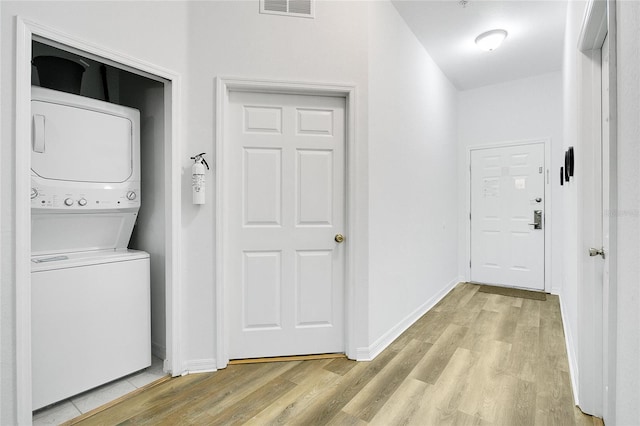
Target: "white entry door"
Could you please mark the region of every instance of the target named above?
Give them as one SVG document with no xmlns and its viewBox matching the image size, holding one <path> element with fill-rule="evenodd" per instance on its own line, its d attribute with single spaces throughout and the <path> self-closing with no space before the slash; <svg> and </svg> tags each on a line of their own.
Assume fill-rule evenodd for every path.
<svg viewBox="0 0 640 426">
<path fill-rule="evenodd" d="M 545 156 L 543 142 L 494 148 L 471 150 L 471 281 L 480 283 L 539 290 L 544 290 L 545 263 L 544 243 L 545 211 Z"/>
<path fill-rule="evenodd" d="M 344 271 L 345 243 L 338 242 L 345 231 L 345 99 L 336 97 L 272 94 L 232 91 L 229 97 L 227 168 L 230 172 L 228 211 L 237 212 L 229 221 L 229 253 L 225 254 L 228 281 L 227 316 L 229 323 L 229 359 L 324 353 L 344 353 Z"/>
</svg>

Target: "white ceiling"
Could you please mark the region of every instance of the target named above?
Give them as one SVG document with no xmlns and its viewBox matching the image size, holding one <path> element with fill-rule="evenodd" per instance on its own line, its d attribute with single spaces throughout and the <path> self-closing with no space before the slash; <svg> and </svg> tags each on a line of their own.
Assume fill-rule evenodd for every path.
<svg viewBox="0 0 640 426">
<path fill-rule="evenodd" d="M 457 0 L 391 0 L 395 7 L 430 55 L 458 89 L 465 90 L 560 70 L 562 66 L 563 42 L 567 0 L 470 0 L 464 9 Z M 490 52 L 481 51 L 475 44 L 474 40 L 480 34 L 491 29 L 506 29 L 508 36 L 500 48 Z"/>
</svg>

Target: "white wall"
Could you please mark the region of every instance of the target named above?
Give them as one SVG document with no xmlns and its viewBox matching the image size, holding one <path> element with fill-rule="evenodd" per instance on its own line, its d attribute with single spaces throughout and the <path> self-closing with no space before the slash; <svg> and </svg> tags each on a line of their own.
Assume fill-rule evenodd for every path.
<svg viewBox="0 0 640 426">
<path fill-rule="evenodd" d="M 562 284 L 560 299 L 568 348 L 569 362 L 572 374 L 574 397 L 578 398 L 579 375 L 577 355 L 578 347 L 578 236 L 578 194 L 577 190 L 578 176 L 583 173 L 582 167 L 575 167 L 575 176 L 574 183 L 565 184 L 562 191 L 563 221 L 563 227 L 560 235 L 563 241 L 564 265 L 562 273 Z M 580 77 L 582 54 L 578 51 L 577 46 L 586 2 L 580 1 L 569 1 L 568 5 L 566 26 L 563 67 L 563 100 L 564 148 L 574 145 L 577 164 L 582 154 L 578 132 Z"/>
<path fill-rule="evenodd" d="M 562 264 L 561 237 L 553 229 L 561 229 L 562 217 L 561 198 L 559 181 L 557 177 L 559 168 L 564 162 L 562 143 L 562 72 L 556 72 L 460 92 L 458 121 L 459 137 L 458 165 L 459 171 L 458 202 L 460 206 L 458 222 L 459 230 L 459 274 L 469 279 L 468 250 L 469 227 L 468 210 L 468 149 L 473 146 L 515 141 L 549 139 L 551 143 L 551 160 L 550 171 L 552 216 L 551 221 L 552 240 L 551 245 L 551 285 L 546 287 L 556 294 L 559 290 L 562 276 Z"/>
<path fill-rule="evenodd" d="M 185 122 L 190 134 L 189 146 L 185 156 L 207 151 L 210 159 L 214 159 L 215 117 L 215 76 L 350 84 L 357 85 L 356 106 L 356 150 L 366 152 L 367 138 L 367 74 L 366 25 L 367 3 L 353 2 L 317 2 L 315 20 L 258 14 L 258 1 L 237 1 L 233 2 L 191 2 L 189 13 L 189 71 L 184 94 L 191 100 Z M 207 191 L 208 203 L 198 208 L 190 205 L 190 197 L 186 197 L 183 215 L 185 246 L 183 261 L 184 302 L 187 307 L 184 328 L 189 344 L 185 357 L 195 363 L 207 364 L 214 353 L 215 312 L 214 308 L 215 246 L 215 180 L 210 178 Z M 360 280 L 355 287 L 356 297 L 361 298 L 366 289 L 366 283 Z M 366 229 L 366 210 L 355 225 L 360 228 L 360 236 Z M 358 189 L 366 180 L 366 174 L 356 171 L 355 182 Z M 357 321 L 358 326 L 366 330 L 366 312 L 360 312 Z M 366 345 L 366 334 L 360 330 L 357 345 Z M 183 194 L 189 194 L 190 183 L 186 178 L 183 182 Z M 358 256 L 357 261 L 366 263 L 366 256 Z"/>
<path fill-rule="evenodd" d="M 456 90 L 422 47 L 391 4 L 384 2 L 371 2 L 369 18 L 369 129 L 370 269 L 369 305 L 371 312 L 369 329 L 371 346 L 370 351 L 374 354 L 434 302 L 437 295 L 457 282 L 457 224 L 454 212 L 458 209 L 456 195 L 458 176 L 456 161 L 457 141 L 455 116 L 457 112 Z"/>
<path fill-rule="evenodd" d="M 1 2 L 1 52 L 2 106 L 0 171 L 2 208 L 2 284 L 0 292 L 2 303 L 2 343 L 1 424 L 15 424 L 15 260 L 13 256 L 15 181 L 14 177 L 15 67 L 15 17 L 19 15 L 84 40 L 181 74 L 183 83 L 180 104 L 182 116 L 180 148 L 183 168 L 181 298 L 183 316 L 179 339 L 185 371 L 215 367 L 215 181 L 210 174 L 206 205 L 197 207 L 189 203 L 191 154 L 205 152 L 215 166 L 215 76 L 352 84 L 356 86 L 356 169 L 349 172 L 356 189 L 356 219 L 352 229 L 361 250 L 356 254 L 353 293 L 358 301 L 354 317 L 356 346 L 367 352 L 376 338 L 391 335 L 409 325 L 407 318 L 426 306 L 456 278 L 457 231 L 455 218 L 457 177 L 456 168 L 455 91 L 415 39 L 390 4 L 378 2 L 318 2 L 315 20 L 258 14 L 258 0 L 228 2 Z M 378 265 L 369 270 L 368 251 L 374 251 Z M 376 151 L 370 154 L 368 137 L 373 131 Z M 387 78 L 396 78 L 397 93 L 391 91 Z M 375 186 L 370 194 L 368 175 L 375 175 Z M 369 208 L 374 212 L 375 226 L 369 226 Z M 369 101 L 368 89 L 375 91 L 375 101 Z M 369 284 L 368 274 L 375 274 L 376 281 Z M 396 61 L 397 67 L 389 67 L 390 56 Z M 377 237 L 369 244 L 369 231 Z M 370 121 L 369 108 L 375 109 Z M 409 189 L 400 193 L 399 186 Z"/>
<path fill-rule="evenodd" d="M 640 424 L 640 330 L 640 286 L 637 281 L 640 276 L 640 131 L 640 48 L 640 3 L 632 1 L 617 1 L 617 36 L 618 131 L 618 222 L 617 269 L 618 273 L 617 288 L 617 368 L 615 392 L 617 400 L 616 407 L 616 424 L 623 425 Z"/>
</svg>

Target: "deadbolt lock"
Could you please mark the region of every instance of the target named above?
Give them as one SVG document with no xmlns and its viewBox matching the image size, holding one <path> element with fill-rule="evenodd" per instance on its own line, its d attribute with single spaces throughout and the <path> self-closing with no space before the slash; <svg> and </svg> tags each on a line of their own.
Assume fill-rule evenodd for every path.
<svg viewBox="0 0 640 426">
<path fill-rule="evenodd" d="M 344 240 L 344 236 L 341 234 L 336 234 L 334 238 L 334 240 L 338 243 L 342 243 Z"/>
<path fill-rule="evenodd" d="M 534 214 L 533 223 L 528 224 L 534 226 L 534 229 L 542 229 L 542 210 L 534 210 Z"/>
<path fill-rule="evenodd" d="M 603 260 L 605 257 L 605 253 L 603 247 L 602 249 L 590 248 L 589 251 L 589 256 L 594 257 L 599 255 L 602 256 Z"/>
</svg>

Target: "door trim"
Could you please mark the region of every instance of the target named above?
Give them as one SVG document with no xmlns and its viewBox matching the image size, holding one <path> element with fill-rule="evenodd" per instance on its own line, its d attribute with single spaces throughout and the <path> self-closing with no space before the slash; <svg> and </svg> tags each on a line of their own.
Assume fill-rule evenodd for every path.
<svg viewBox="0 0 640 426">
<path fill-rule="evenodd" d="M 30 150 L 31 90 L 31 46 L 34 39 L 43 38 L 76 50 L 88 56 L 92 55 L 142 76 L 165 82 L 165 135 L 164 149 L 166 153 L 164 171 L 167 177 L 165 189 L 166 193 L 165 205 L 166 209 L 165 233 L 166 263 L 165 277 L 166 283 L 166 316 L 167 350 L 165 366 L 174 376 L 183 373 L 180 333 L 182 315 L 181 310 L 180 252 L 181 244 L 181 148 L 180 107 L 181 81 L 180 74 L 83 40 L 39 23 L 17 16 L 16 21 L 16 98 L 15 195 L 15 238 L 16 346 L 16 407 L 19 424 L 32 424 L 31 327 L 31 270 L 30 266 L 31 246 L 30 220 L 31 216 L 29 197 L 18 196 L 29 192 L 31 155 Z"/>
<path fill-rule="evenodd" d="M 465 254 L 465 259 L 467 267 L 465 273 L 465 280 L 470 282 L 471 276 L 471 213 L 471 155 L 472 151 L 485 149 L 509 147 L 521 145 L 544 144 L 545 170 L 545 203 L 544 226 L 545 237 L 544 248 L 545 251 L 544 256 L 544 291 L 550 293 L 552 288 L 551 283 L 551 240 L 553 223 L 552 222 L 552 202 L 550 169 L 551 159 L 550 147 L 551 139 L 533 139 L 527 140 L 495 143 L 469 146 L 467 147 L 466 158 L 466 209 L 467 217 L 465 231 L 466 235 Z"/>
<path fill-rule="evenodd" d="M 225 254 L 228 246 L 227 217 L 234 212 L 227 211 L 225 202 L 227 181 L 224 158 L 228 143 L 226 136 L 226 118 L 229 108 L 229 95 L 231 91 L 301 95 L 341 97 L 345 99 L 345 226 L 349 242 L 345 247 L 344 306 L 344 338 L 346 355 L 352 359 L 356 358 L 354 313 L 355 309 L 354 284 L 355 258 L 354 253 L 358 251 L 355 233 L 355 178 L 356 163 L 355 148 L 355 109 L 356 89 L 354 85 L 345 85 L 299 82 L 244 79 L 245 78 L 216 77 L 216 84 L 216 224 L 216 368 L 225 368 L 229 361 L 229 333 L 225 310 L 227 274 L 225 270 Z"/>
</svg>

